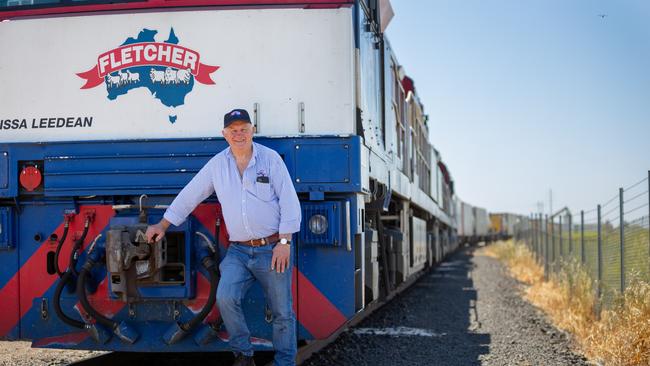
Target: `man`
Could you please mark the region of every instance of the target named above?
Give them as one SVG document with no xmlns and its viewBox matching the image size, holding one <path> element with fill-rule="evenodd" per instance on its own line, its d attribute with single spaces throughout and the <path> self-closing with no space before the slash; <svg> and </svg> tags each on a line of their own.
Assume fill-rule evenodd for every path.
<svg viewBox="0 0 650 366">
<path fill-rule="evenodd" d="M 220 203 L 231 241 L 226 255 L 220 265 L 221 277 L 217 292 L 217 301 L 224 323 L 229 334 L 229 343 L 236 356 L 235 365 L 254 365 L 250 335 L 241 306 L 241 300 L 255 280 L 259 282 L 264 292 L 273 314 L 273 344 L 276 352 L 275 364 L 279 366 L 294 365 L 296 352 L 295 317 L 292 308 L 291 281 L 292 274 L 291 247 L 292 233 L 299 231 L 301 216 L 300 205 L 291 179 L 282 158 L 274 151 L 252 141 L 254 130 L 247 112 L 242 109 L 236 109 L 224 115 L 224 126 L 222 133 L 230 146 L 216 155 L 203 167 L 174 200 L 159 223 L 148 227 L 146 235 L 150 242 L 160 239 L 171 224 L 180 225 L 198 204 L 215 192 Z"/>
</svg>

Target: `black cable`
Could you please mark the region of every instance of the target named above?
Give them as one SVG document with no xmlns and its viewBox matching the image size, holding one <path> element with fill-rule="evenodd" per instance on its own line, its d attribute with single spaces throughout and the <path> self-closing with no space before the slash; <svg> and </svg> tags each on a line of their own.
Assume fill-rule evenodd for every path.
<svg viewBox="0 0 650 366">
<path fill-rule="evenodd" d="M 53 306 L 58 317 L 65 323 L 71 326 L 82 329 L 85 327 L 85 323 L 81 321 L 68 317 L 62 310 L 60 303 L 60 297 L 63 289 L 68 282 L 72 280 L 72 274 L 70 271 L 66 271 L 60 279 L 55 290 L 53 298 Z"/>
<path fill-rule="evenodd" d="M 97 322 L 113 331 L 118 327 L 118 323 L 106 317 L 93 308 L 87 299 L 86 290 L 86 280 L 91 270 L 95 263 L 95 261 L 88 257 L 88 259 L 80 271 L 76 290 L 77 296 L 82 306 L 86 313 L 97 321 Z"/>
<path fill-rule="evenodd" d="M 210 278 L 209 280 L 210 284 L 210 289 L 207 301 L 199 313 L 190 320 L 180 326 L 182 330 L 189 332 L 203 321 L 213 308 L 216 301 L 216 292 L 220 277 L 217 271 L 216 264 L 214 260 L 208 256 L 203 259 L 203 266 L 208 271 Z"/>
<path fill-rule="evenodd" d="M 88 233 L 90 221 L 89 219 L 86 219 L 84 226 L 84 230 L 81 236 L 74 244 L 69 257 L 69 264 L 68 269 L 75 275 L 79 274 L 76 269 L 76 265 L 79 258 L 77 252 L 82 246 Z"/>
<path fill-rule="evenodd" d="M 55 253 L 54 260 L 55 270 L 61 279 L 64 274 L 65 273 L 61 271 L 59 267 L 59 258 L 60 252 L 65 241 L 66 240 L 69 229 L 69 219 L 66 217 L 64 225 L 64 230 L 61 238 L 58 243 Z"/>
</svg>

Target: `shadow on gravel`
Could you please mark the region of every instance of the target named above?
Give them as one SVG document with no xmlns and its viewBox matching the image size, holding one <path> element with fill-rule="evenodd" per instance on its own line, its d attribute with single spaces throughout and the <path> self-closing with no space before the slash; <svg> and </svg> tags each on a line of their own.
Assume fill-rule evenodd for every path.
<svg viewBox="0 0 650 366">
<path fill-rule="evenodd" d="M 332 344 L 305 362 L 305 365 L 451 365 L 480 365 L 479 356 L 489 353 L 490 334 L 481 332 L 481 325 L 476 306 L 477 295 L 471 275 L 472 265 L 471 261 L 473 248 L 467 248 L 458 252 L 423 277 L 401 295 L 386 305 L 353 329 L 344 333 Z"/>
</svg>

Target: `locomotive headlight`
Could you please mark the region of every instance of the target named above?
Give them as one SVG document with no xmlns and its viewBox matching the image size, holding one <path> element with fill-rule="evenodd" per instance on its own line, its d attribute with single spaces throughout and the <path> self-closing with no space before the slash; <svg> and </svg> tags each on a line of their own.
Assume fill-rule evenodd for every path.
<svg viewBox="0 0 650 366">
<path fill-rule="evenodd" d="M 318 214 L 314 214 L 309 220 L 309 228 L 311 232 L 317 235 L 318 235 L 322 234 L 326 232 L 328 227 L 328 222 L 326 217 L 322 215 Z"/>
</svg>

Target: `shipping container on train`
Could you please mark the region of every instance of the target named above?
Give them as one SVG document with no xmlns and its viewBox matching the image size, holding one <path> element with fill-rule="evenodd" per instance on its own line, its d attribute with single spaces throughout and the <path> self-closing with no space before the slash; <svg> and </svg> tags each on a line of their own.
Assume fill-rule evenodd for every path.
<svg viewBox="0 0 650 366">
<path fill-rule="evenodd" d="M 490 213 L 490 229 L 493 234 L 499 239 L 503 240 L 511 238 L 515 233 L 517 225 L 522 219 L 521 215 L 510 213 Z"/>
<path fill-rule="evenodd" d="M 492 232 L 489 216 L 487 210 L 483 208 L 474 206 L 457 198 L 456 203 L 457 210 L 456 221 L 458 236 L 460 244 L 476 244 L 480 242 L 488 243 L 496 239 Z"/>
<path fill-rule="evenodd" d="M 456 201 L 450 170 L 428 140 L 430 125 L 414 86 L 383 34 L 392 14 L 388 1 L 342 0 L 194 0 L 150 1 L 57 1 L 41 4 L 12 1 L 0 3 L 0 49 L 13 57 L 5 58 L 0 72 L 3 121 L 27 121 L 23 129 L 4 122 L 0 136 L 0 337 L 7 340 L 32 339 L 34 347 L 150 352 L 183 352 L 228 350 L 228 338 L 213 300 L 216 276 L 214 263 L 228 250 L 228 234 L 216 196 L 201 204 L 183 225 L 171 228 L 165 242 L 152 247 L 141 236 L 147 224 L 157 222 L 177 193 L 212 156 L 227 146 L 220 134 L 222 113 L 236 107 L 247 108 L 257 129 L 256 141 L 275 150 L 283 157 L 301 201 L 303 225 L 295 237 L 293 291 L 299 341 L 326 339 L 458 247 Z M 255 284 L 242 302 L 256 349 L 271 349 L 271 317 L 260 287 Z M 484 210 L 476 209 L 479 225 L 473 235 L 482 235 Z"/>
</svg>

